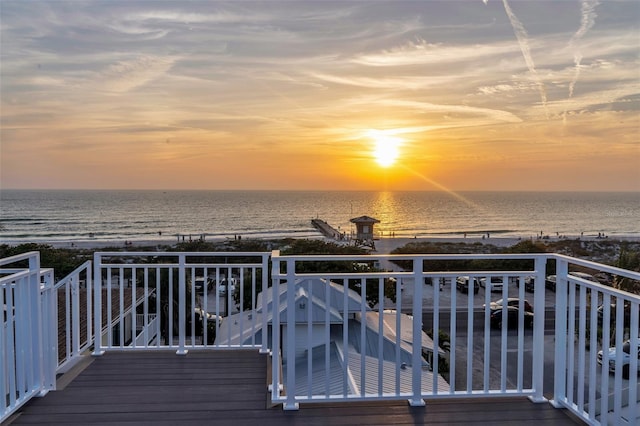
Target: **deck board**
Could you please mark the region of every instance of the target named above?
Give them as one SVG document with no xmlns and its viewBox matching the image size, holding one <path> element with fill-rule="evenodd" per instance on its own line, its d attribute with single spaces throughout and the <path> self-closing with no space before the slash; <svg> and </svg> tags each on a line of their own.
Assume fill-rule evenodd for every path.
<svg viewBox="0 0 640 426">
<path fill-rule="evenodd" d="M 283 411 L 280 406 L 269 408 L 267 388 L 267 358 L 256 351 L 193 351 L 185 356 L 178 356 L 173 352 L 110 352 L 96 359 L 62 390 L 51 392 L 44 397 L 34 399 L 24 406 L 11 424 L 22 424 L 163 425 L 284 425 L 412 425 L 419 424 L 442 425 L 576 425 L 575 421 L 564 410 L 554 409 L 548 404 L 534 404 L 525 398 L 495 399 L 471 399 L 428 402 L 426 407 L 411 407 L 404 401 L 364 402 L 320 404 L 302 404 L 300 411 Z"/>
</svg>

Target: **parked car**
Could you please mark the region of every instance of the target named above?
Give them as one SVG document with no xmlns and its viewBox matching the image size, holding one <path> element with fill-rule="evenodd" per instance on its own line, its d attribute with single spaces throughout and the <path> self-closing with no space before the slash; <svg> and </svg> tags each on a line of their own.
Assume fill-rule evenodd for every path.
<svg viewBox="0 0 640 426">
<path fill-rule="evenodd" d="M 490 303 L 489 306 L 490 310 L 493 311 L 498 309 L 502 309 L 504 302 L 502 298 L 498 300 Z M 507 299 L 507 306 L 514 307 L 518 308 L 519 306 L 520 299 L 516 297 L 512 297 Z M 523 300 L 523 304 L 525 311 L 533 313 L 533 308 L 531 304 L 530 304 L 527 299 Z"/>
<path fill-rule="evenodd" d="M 589 281 L 598 282 L 599 282 L 594 276 L 587 273 L 581 272 L 571 272 L 568 274 L 579 278 L 581 278 Z"/>
<path fill-rule="evenodd" d="M 525 287 L 525 291 L 530 292 L 534 292 L 535 286 L 535 277 L 533 276 L 526 276 L 524 280 Z"/>
<path fill-rule="evenodd" d="M 624 342 L 622 349 L 622 375 L 624 379 L 629 379 L 630 373 L 631 351 L 631 344 L 630 339 Z M 606 361 L 610 373 L 614 373 L 616 369 L 616 365 L 617 351 L 615 347 L 612 347 L 608 349 L 605 361 L 603 351 L 599 351 L 597 355 L 597 362 L 601 365 Z M 637 368 L 640 373 L 640 346 L 634 349 L 636 350 L 634 352 L 638 359 Z"/>
<path fill-rule="evenodd" d="M 489 285 L 488 285 L 490 293 L 491 292 L 502 292 L 503 286 L 503 277 L 499 276 L 492 276 L 489 281 Z M 483 287 L 487 288 L 486 282 L 486 278 L 481 278 L 480 283 Z"/>
<path fill-rule="evenodd" d="M 555 292 L 556 288 L 556 279 L 557 279 L 556 275 L 550 275 L 546 277 L 545 282 L 545 286 L 546 288 Z"/>
<path fill-rule="evenodd" d="M 205 288 L 205 277 L 200 277 L 200 276 L 195 278 L 194 286 L 196 293 L 203 293 Z"/>
<path fill-rule="evenodd" d="M 557 278 L 556 275 L 550 275 L 546 277 L 545 284 L 546 288 L 556 292 L 556 282 Z M 581 278 L 590 281 L 598 283 L 598 280 L 593 276 L 589 274 L 581 272 L 569 272 L 570 276 Z"/>
<path fill-rule="evenodd" d="M 468 293 L 469 291 L 469 285 L 470 277 L 468 276 L 461 276 L 456 278 L 456 288 L 463 293 Z M 474 277 L 475 278 L 471 278 L 474 286 L 474 290 L 473 291 L 476 295 L 479 291 L 480 285 L 477 279 Z"/>
<path fill-rule="evenodd" d="M 445 283 L 445 279 L 444 277 L 440 277 L 438 281 L 439 283 L 439 290 L 442 291 L 444 287 Z M 429 285 L 433 285 L 434 279 L 430 277 L 425 277 L 424 280 L 425 284 Z"/>
<path fill-rule="evenodd" d="M 631 304 L 628 300 L 624 303 L 623 320 L 625 326 L 629 326 L 631 318 Z M 610 303 L 610 324 L 615 324 L 617 315 L 616 307 L 616 303 Z M 604 305 L 601 305 L 597 308 L 598 322 L 601 326 L 604 318 Z"/>
<path fill-rule="evenodd" d="M 236 279 L 231 277 L 228 281 L 226 278 L 222 278 L 220 282 L 218 289 L 218 293 L 219 295 L 223 295 L 227 294 L 227 291 L 230 291 L 232 295 L 235 291 L 236 287 Z"/>
<path fill-rule="evenodd" d="M 518 327 L 520 309 L 516 306 L 507 306 L 506 310 L 507 314 L 507 323 L 508 327 Z M 490 323 L 491 327 L 501 329 L 503 322 L 503 309 L 496 309 L 491 312 L 490 317 Z M 524 320 L 524 326 L 528 328 L 532 328 L 533 326 L 534 315 L 533 312 L 528 312 L 525 307 L 523 318 Z"/>
</svg>

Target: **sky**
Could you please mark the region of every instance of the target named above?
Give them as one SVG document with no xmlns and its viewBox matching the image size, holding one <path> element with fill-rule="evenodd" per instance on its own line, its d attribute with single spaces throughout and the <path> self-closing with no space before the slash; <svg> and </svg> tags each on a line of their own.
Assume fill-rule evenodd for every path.
<svg viewBox="0 0 640 426">
<path fill-rule="evenodd" d="M 640 191 L 640 1 L 537 0 L 357 1 L 228 2 L 196 1 L 46 1 L 0 0 L 0 189 L 191 189 L 541 191 Z"/>
</svg>

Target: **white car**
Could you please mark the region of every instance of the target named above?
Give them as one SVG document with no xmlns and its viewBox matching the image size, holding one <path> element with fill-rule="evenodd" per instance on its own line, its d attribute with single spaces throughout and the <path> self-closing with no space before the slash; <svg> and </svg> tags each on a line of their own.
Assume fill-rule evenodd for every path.
<svg viewBox="0 0 640 426">
<path fill-rule="evenodd" d="M 629 340 L 624 342 L 622 349 L 622 374 L 624 379 L 629 379 L 630 374 L 631 348 L 631 344 Z M 615 372 L 616 366 L 617 349 L 614 347 L 608 349 L 606 361 L 608 365 L 609 372 Z M 599 351 L 597 355 L 597 362 L 602 366 L 604 361 L 605 363 L 603 351 Z M 638 359 L 637 368 L 640 372 L 640 347 L 638 347 L 635 352 Z"/>
<path fill-rule="evenodd" d="M 500 276 L 492 276 L 489 281 L 489 285 L 488 288 L 490 292 L 502 292 L 503 286 L 503 278 Z M 486 278 L 481 278 L 480 281 L 481 286 L 487 288 L 486 282 Z"/>
<path fill-rule="evenodd" d="M 235 291 L 236 287 L 236 278 L 232 278 L 228 280 L 226 278 L 222 278 L 220 284 L 218 288 L 218 294 L 221 295 L 225 295 L 227 292 L 228 289 L 232 295 Z"/>
<path fill-rule="evenodd" d="M 502 309 L 504 302 L 502 298 L 496 301 L 490 302 L 489 307 L 491 311 Z M 518 308 L 520 305 L 520 301 L 517 297 L 507 298 L 507 306 L 514 307 Z M 533 307 L 526 298 L 523 302 L 524 311 L 533 313 Z M 483 305 L 484 308 L 487 305 Z"/>
</svg>

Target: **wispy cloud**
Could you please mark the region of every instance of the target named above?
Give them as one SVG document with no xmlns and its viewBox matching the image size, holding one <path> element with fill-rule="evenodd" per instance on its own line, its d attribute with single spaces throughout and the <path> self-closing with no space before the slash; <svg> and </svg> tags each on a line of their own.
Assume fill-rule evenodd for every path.
<svg viewBox="0 0 640 426">
<path fill-rule="evenodd" d="M 127 61 L 121 61 L 111 65 L 105 70 L 99 73 L 91 84 L 98 90 L 121 93 L 129 91 L 143 85 L 160 77 L 166 73 L 176 62 L 176 58 L 166 57 L 141 56 Z"/>
<path fill-rule="evenodd" d="M 467 121 L 464 125 L 479 125 L 478 121 L 471 120 L 472 116 L 481 119 L 484 123 L 495 122 L 501 122 L 518 123 L 523 121 L 519 117 L 508 111 L 486 108 L 475 107 L 463 105 L 451 105 L 426 102 L 391 99 L 378 99 L 376 100 L 364 97 L 364 98 L 353 100 L 353 103 L 370 103 L 374 102 L 387 107 L 400 107 L 414 110 L 422 112 L 445 114 L 461 114 L 460 123 Z"/>
<path fill-rule="evenodd" d="M 580 75 L 581 64 L 582 58 L 582 54 L 579 46 L 579 42 L 587 32 L 590 29 L 594 26 L 596 17 L 595 8 L 600 3 L 596 0 L 582 0 L 581 5 L 581 25 L 571 39 L 569 44 L 574 50 L 574 58 L 575 68 L 574 75 L 569 85 L 569 98 L 573 97 L 574 88 Z M 563 121 L 566 121 L 566 110 L 563 114 Z"/>
<path fill-rule="evenodd" d="M 511 9 L 507 0 L 503 0 L 503 4 L 507 15 L 511 23 L 527 66 L 535 81 L 538 87 L 542 104 L 545 110 L 545 114 L 548 120 L 549 116 L 546 108 L 547 100 L 547 95 L 545 86 L 542 80 L 536 70 L 534 61 L 532 57 L 529 45 L 528 34 L 524 26 Z"/>
<path fill-rule="evenodd" d="M 476 44 L 459 45 L 447 43 L 429 43 L 424 40 L 420 39 L 391 49 L 387 49 L 376 53 L 359 55 L 353 58 L 352 62 L 359 64 L 371 66 L 392 67 L 412 65 L 441 64 L 463 62 L 508 54 L 516 51 L 510 42 Z"/>
</svg>

